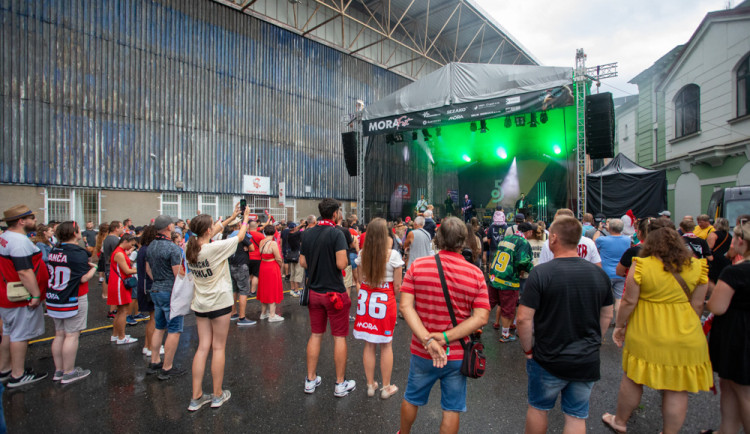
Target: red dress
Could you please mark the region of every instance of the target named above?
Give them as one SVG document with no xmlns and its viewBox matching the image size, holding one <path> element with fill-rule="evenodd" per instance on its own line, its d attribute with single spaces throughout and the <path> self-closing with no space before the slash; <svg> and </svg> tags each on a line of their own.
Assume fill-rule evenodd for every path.
<svg viewBox="0 0 750 434">
<path fill-rule="evenodd" d="M 281 303 L 283 299 L 283 288 L 280 268 L 273 253 L 261 253 L 261 261 L 258 282 L 258 292 L 257 299 L 262 303 L 266 304 Z M 270 250 L 267 246 L 269 242 L 263 245 L 263 250 Z"/>
<path fill-rule="evenodd" d="M 123 279 L 127 279 L 130 275 L 125 274 L 124 270 L 120 268 L 114 258 L 117 253 L 121 253 L 125 256 L 126 262 L 129 268 L 132 267 L 131 261 L 126 253 L 119 245 L 112 253 L 108 285 L 108 292 L 107 305 L 126 305 L 132 302 L 131 290 L 126 288 Z"/>
</svg>

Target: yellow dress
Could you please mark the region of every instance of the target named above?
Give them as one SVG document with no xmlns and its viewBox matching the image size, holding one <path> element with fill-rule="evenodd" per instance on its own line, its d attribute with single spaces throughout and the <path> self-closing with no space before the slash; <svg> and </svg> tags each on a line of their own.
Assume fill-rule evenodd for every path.
<svg viewBox="0 0 750 434">
<path fill-rule="evenodd" d="M 639 299 L 627 325 L 623 354 L 623 368 L 627 376 L 636 383 L 660 390 L 697 392 L 701 390 L 707 391 L 713 386 L 713 375 L 706 338 L 703 332 L 700 320 L 693 309 L 680 285 L 671 273 L 664 271 L 662 262 L 655 257 L 633 258 L 635 265 L 634 279 L 641 286 Z M 691 259 L 690 267 L 683 267 L 681 274 L 692 294 L 697 285 L 707 283 L 708 268 L 705 259 Z"/>
</svg>

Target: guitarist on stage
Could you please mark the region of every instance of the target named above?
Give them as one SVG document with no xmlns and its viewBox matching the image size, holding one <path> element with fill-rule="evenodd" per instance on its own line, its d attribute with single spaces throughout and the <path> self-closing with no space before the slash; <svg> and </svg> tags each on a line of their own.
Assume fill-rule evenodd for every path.
<svg viewBox="0 0 750 434">
<path fill-rule="evenodd" d="M 469 197 L 467 193 L 464 198 L 464 205 L 462 208 L 462 210 L 464 217 L 465 222 L 468 223 L 471 219 L 473 217 L 474 209 L 474 205 L 472 201 L 469 198 Z"/>
<path fill-rule="evenodd" d="M 523 193 L 522 192 L 520 197 L 517 201 L 515 205 L 515 209 L 516 213 L 527 213 L 526 207 L 527 205 L 525 198 L 525 194 Z"/>
</svg>

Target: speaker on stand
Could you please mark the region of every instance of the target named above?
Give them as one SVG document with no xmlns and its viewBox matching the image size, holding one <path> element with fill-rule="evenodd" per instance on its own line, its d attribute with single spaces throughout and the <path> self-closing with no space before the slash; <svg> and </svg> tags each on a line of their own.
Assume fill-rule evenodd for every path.
<svg viewBox="0 0 750 434">
<path fill-rule="evenodd" d="M 605 93 L 590 95 L 586 96 L 586 115 L 585 122 L 587 145 L 587 152 L 592 159 L 610 158 L 614 157 L 615 116 L 613 99 L 610 91 Z"/>
<path fill-rule="evenodd" d="M 342 141 L 345 164 L 348 172 L 350 176 L 357 176 L 358 171 L 357 168 L 357 132 L 346 132 L 342 134 Z"/>
</svg>

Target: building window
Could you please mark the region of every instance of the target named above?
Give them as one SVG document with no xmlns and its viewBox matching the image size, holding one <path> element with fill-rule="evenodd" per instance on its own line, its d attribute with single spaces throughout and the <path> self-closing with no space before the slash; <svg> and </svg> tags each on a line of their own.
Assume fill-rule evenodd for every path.
<svg viewBox="0 0 750 434">
<path fill-rule="evenodd" d="M 234 206 L 241 198 L 229 195 L 205 195 L 193 193 L 163 193 L 161 196 L 161 214 L 165 214 L 169 216 L 185 220 L 194 218 L 198 213 L 210 215 L 214 220 L 220 217 L 227 218 L 233 213 Z"/>
<path fill-rule="evenodd" d="M 740 64 L 737 70 L 737 117 L 744 116 L 750 114 L 750 86 L 748 85 L 750 80 L 750 55 L 749 53 Z"/>
<path fill-rule="evenodd" d="M 100 203 L 101 195 L 99 191 L 67 188 L 51 187 L 45 189 L 45 222 L 54 221 L 60 222 L 73 220 L 83 227 L 85 227 L 85 223 L 90 221 L 97 225 L 101 222 L 101 214 Z"/>
<path fill-rule="evenodd" d="M 700 88 L 694 84 L 689 84 L 681 89 L 677 94 L 675 101 L 675 137 L 679 138 L 699 131 L 699 109 L 700 103 L 699 99 Z"/>
</svg>

